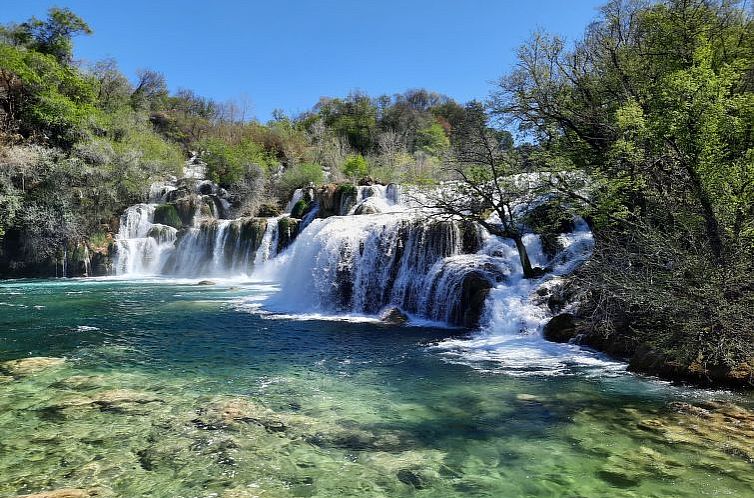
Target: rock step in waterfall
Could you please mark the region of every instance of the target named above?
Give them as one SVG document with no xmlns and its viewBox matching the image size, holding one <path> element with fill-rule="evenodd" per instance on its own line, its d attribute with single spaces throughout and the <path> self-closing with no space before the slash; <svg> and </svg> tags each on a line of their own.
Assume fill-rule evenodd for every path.
<svg viewBox="0 0 754 498">
<path fill-rule="evenodd" d="M 225 219 L 230 211 L 226 193 L 210 182 L 191 178 L 153 186 L 150 203 L 132 206 L 124 213 L 116 243 L 116 268 L 119 275 L 165 275 L 189 277 L 254 277 L 278 282 L 281 290 L 267 302 L 273 310 L 301 313 L 377 315 L 394 307 L 414 318 L 467 327 L 495 326 L 515 335 L 520 329 L 539 329 L 549 315 L 537 298 L 535 290 L 550 287 L 591 254 L 591 231 L 581 219 L 556 234 L 548 234 L 545 252 L 537 233 L 524 236 L 533 263 L 553 270 L 538 280 L 524 280 L 515 246 L 511 240 L 495 237 L 476 224 L 451 220 L 434 220 L 403 200 L 398 185 L 328 185 L 295 190 L 284 215 L 278 217 Z"/>
</svg>

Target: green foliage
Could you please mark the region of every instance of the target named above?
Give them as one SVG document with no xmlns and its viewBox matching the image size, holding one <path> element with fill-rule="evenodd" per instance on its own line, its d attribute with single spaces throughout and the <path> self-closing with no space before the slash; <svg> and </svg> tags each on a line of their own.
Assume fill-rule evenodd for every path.
<svg viewBox="0 0 754 498">
<path fill-rule="evenodd" d="M 301 219 L 308 210 L 309 208 L 309 204 L 306 200 L 302 199 L 295 204 L 291 211 L 290 215 L 292 218 L 296 218 Z"/>
<path fill-rule="evenodd" d="M 368 172 L 368 165 L 366 159 L 362 155 L 359 154 L 353 155 L 347 157 L 342 167 L 342 171 L 347 177 L 358 178 L 366 176 Z"/>
<path fill-rule="evenodd" d="M 60 64 L 70 65 L 73 53 L 72 37 L 81 34 L 91 34 L 92 31 L 85 21 L 68 9 L 52 8 L 48 12 L 47 20 L 40 20 L 33 17 L 20 25 L 1 28 L 3 36 L 16 45 L 23 46 L 40 53 L 53 56 Z"/>
<path fill-rule="evenodd" d="M 287 192 L 291 192 L 297 188 L 301 188 L 310 184 L 321 184 L 324 180 L 324 173 L 320 164 L 310 163 L 302 163 L 293 166 L 286 169 L 281 178 L 281 183 L 283 187 Z"/>
<path fill-rule="evenodd" d="M 430 126 L 419 130 L 417 134 L 417 148 L 426 153 L 435 156 L 439 156 L 448 149 L 450 145 L 450 141 L 443 128 L 440 124 L 435 123 Z"/>
<path fill-rule="evenodd" d="M 162 204 L 155 207 L 154 218 L 154 223 L 170 226 L 177 229 L 181 228 L 183 224 L 177 210 L 175 205 L 171 204 Z"/>
<path fill-rule="evenodd" d="M 5 44 L 0 44 L 0 104 L 9 111 L 7 118 L 9 122 L 25 135 L 43 134 L 50 140 L 61 145 L 68 146 L 83 135 L 87 119 L 93 116 L 95 99 L 94 85 L 91 79 L 81 75 L 73 68 L 60 64 L 53 56 Z"/>
<path fill-rule="evenodd" d="M 663 0 L 658 2 L 610 2 L 603 8 L 601 17 L 589 27 L 586 37 L 571 50 L 558 38 L 537 33 L 519 52 L 521 62 L 514 73 L 502 79 L 491 100 L 495 114 L 502 119 L 515 120 L 525 134 L 538 140 L 542 148 L 568 170 L 579 170 L 588 182 L 560 183 L 563 192 L 580 201 L 596 224 L 597 253 L 582 276 L 590 299 L 585 303 L 588 326 L 602 336 L 615 332 L 616 322 L 633 341 L 658 349 L 676 364 L 701 372 L 729 370 L 752 360 L 752 321 L 749 310 L 754 300 L 751 284 L 754 256 L 754 91 L 751 69 L 754 62 L 754 18 L 745 2 Z"/>
<path fill-rule="evenodd" d="M 377 122 L 377 108 L 368 96 L 356 92 L 345 99 L 322 99 L 317 107 L 318 113 L 322 118 L 327 126 L 337 134 L 346 138 L 352 147 L 362 154 L 366 154 L 373 146 L 373 140 Z"/>
<path fill-rule="evenodd" d="M 199 144 L 202 151 L 201 157 L 207 164 L 208 175 L 211 180 L 228 187 L 242 179 L 250 168 L 255 165 L 265 168 L 273 162 L 262 146 L 246 139 L 238 144 L 233 145 L 219 139 L 208 139 Z"/>
</svg>

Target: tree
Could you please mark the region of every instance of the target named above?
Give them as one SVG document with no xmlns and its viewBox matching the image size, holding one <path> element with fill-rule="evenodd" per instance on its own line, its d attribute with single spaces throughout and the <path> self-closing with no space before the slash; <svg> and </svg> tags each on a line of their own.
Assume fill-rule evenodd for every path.
<svg viewBox="0 0 754 498">
<path fill-rule="evenodd" d="M 717 368 L 730 369 L 750 360 L 751 320 L 746 318 L 754 302 L 750 281 L 754 248 L 754 90 L 750 85 L 754 56 L 754 20 L 746 1 L 668 0 L 653 2 L 613 0 L 603 8 L 601 17 L 589 27 L 584 38 L 570 48 L 558 38 L 539 33 L 519 51 L 519 63 L 513 73 L 501 79 L 491 97 L 493 115 L 518 126 L 521 132 L 536 139 L 544 151 L 531 159 L 548 170 L 576 170 L 585 174 L 586 184 L 558 184 L 565 194 L 583 202 L 594 224 L 597 246 L 594 258 L 581 273 L 589 298 L 584 306 L 587 326 L 600 333 L 610 333 L 618 323 L 633 343 L 648 343 L 684 365 L 693 365 L 702 373 Z"/>
<path fill-rule="evenodd" d="M 342 168 L 345 175 L 352 178 L 356 178 L 366 176 L 368 172 L 368 166 L 365 159 L 361 154 L 348 156 L 345 161 Z"/>
<path fill-rule="evenodd" d="M 516 246 L 525 278 L 534 278 L 542 275 L 543 269 L 532 267 L 525 244 L 520 220 L 521 206 L 533 201 L 541 192 L 542 182 L 525 175 L 521 161 L 513 149 L 505 147 L 508 142 L 500 138 L 506 136 L 489 126 L 487 114 L 482 104 L 473 101 L 466 106 L 464 119 L 455 131 L 452 150 L 447 160 L 446 172 L 450 181 L 446 185 L 427 191 L 426 201 L 422 201 L 426 207 L 436 212 L 438 216 L 461 219 L 478 223 L 493 235 L 512 239 Z"/>
<path fill-rule="evenodd" d="M 91 73 L 97 81 L 97 97 L 98 107 L 109 112 L 113 112 L 123 108 L 128 104 L 130 96 L 133 92 L 133 88 L 127 78 L 122 74 L 118 68 L 117 63 L 114 59 L 106 59 L 96 63 L 91 69 Z"/>
<path fill-rule="evenodd" d="M 134 110 L 158 110 L 163 104 L 168 95 L 167 83 L 163 74 L 159 72 L 147 69 L 141 69 L 137 71 L 137 81 L 131 96 L 131 104 Z"/>
<path fill-rule="evenodd" d="M 48 10 L 48 16 L 46 20 L 40 20 L 33 17 L 27 21 L 16 26 L 4 27 L 2 31 L 5 39 L 16 45 L 20 45 L 44 54 L 52 55 L 60 64 L 67 65 L 72 64 L 73 51 L 72 38 L 80 33 L 88 35 L 93 32 L 85 21 L 68 9 L 52 8 Z"/>
</svg>

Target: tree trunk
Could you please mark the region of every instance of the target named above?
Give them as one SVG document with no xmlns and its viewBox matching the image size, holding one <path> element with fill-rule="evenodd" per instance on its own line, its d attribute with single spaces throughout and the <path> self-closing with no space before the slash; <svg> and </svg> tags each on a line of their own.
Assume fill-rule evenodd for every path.
<svg viewBox="0 0 754 498">
<path fill-rule="evenodd" d="M 522 266 L 524 277 L 528 279 L 532 278 L 536 278 L 542 275 L 532 267 L 530 261 L 527 250 L 522 240 L 522 237 L 518 234 L 516 234 L 511 237 L 514 241 L 518 252 L 520 261 Z"/>
</svg>

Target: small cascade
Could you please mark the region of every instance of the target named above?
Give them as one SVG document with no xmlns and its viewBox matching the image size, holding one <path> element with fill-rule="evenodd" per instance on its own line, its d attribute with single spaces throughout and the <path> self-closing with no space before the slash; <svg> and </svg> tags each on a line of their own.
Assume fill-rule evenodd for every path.
<svg viewBox="0 0 754 498">
<path fill-rule="evenodd" d="M 304 198 L 304 190 L 300 188 L 295 190 L 290 200 L 286 206 L 285 211 L 287 213 L 291 213 L 296 203 Z"/>
<path fill-rule="evenodd" d="M 347 210 L 342 214 L 371 214 L 384 213 L 402 210 L 399 188 L 394 184 L 390 184 L 386 186 L 382 185 L 362 186 L 357 187 L 355 203 Z"/>
<path fill-rule="evenodd" d="M 172 227 L 154 223 L 154 216 L 157 204 L 138 204 L 128 208 L 121 217 L 120 228 L 115 241 L 115 259 L 114 263 L 117 274 L 142 275 L 150 275 L 159 273 L 171 251 L 176 238 L 177 230 Z"/>
<path fill-rule="evenodd" d="M 258 267 L 277 255 L 278 235 L 278 223 L 282 216 L 276 217 L 268 218 L 266 228 L 262 240 L 254 258 L 253 265 Z"/>
<path fill-rule="evenodd" d="M 256 256 L 266 232 L 267 220 L 258 218 L 240 218 L 235 220 L 205 220 L 198 227 L 189 229 L 181 235 L 170 258 L 161 273 L 183 276 L 234 276 L 251 274 Z"/>
</svg>

